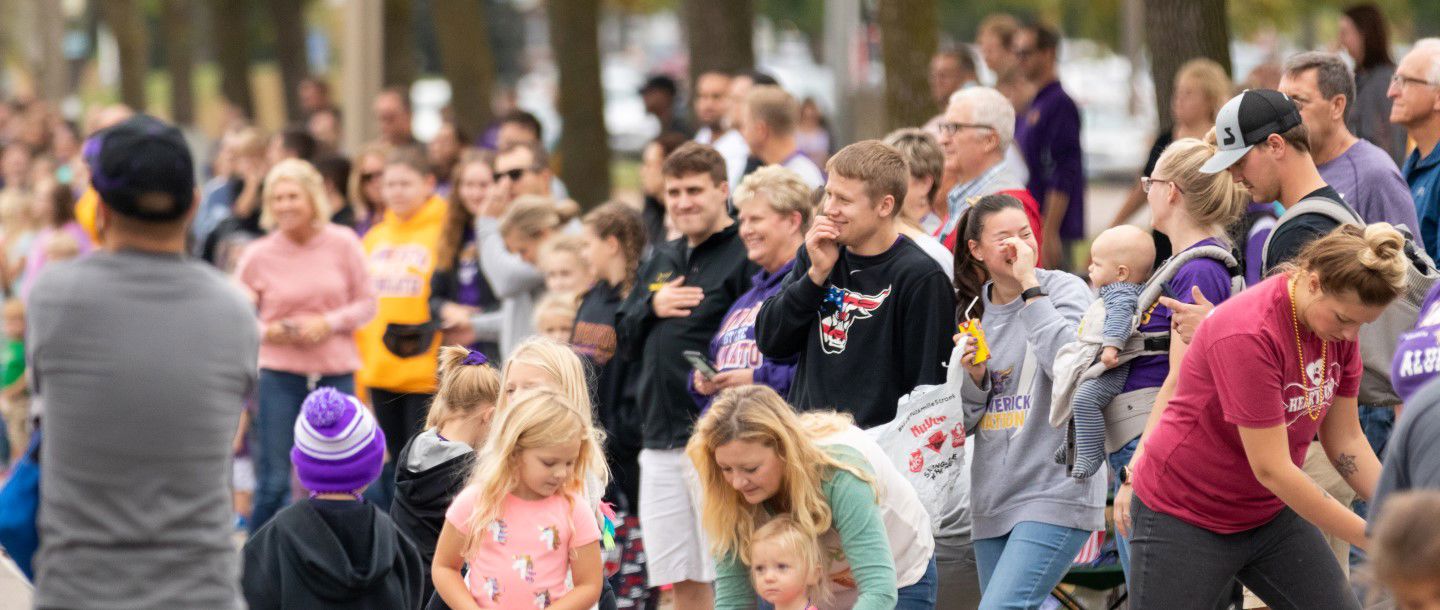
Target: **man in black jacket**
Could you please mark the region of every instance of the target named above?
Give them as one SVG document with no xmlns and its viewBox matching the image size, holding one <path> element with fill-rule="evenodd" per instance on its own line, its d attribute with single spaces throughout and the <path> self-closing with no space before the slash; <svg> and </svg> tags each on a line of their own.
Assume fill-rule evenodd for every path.
<svg viewBox="0 0 1440 610">
<path fill-rule="evenodd" d="M 700 524 L 700 490 L 697 476 L 683 450 L 699 411 L 686 386 L 692 370 L 682 354 L 687 349 L 707 354 L 710 341 L 734 301 L 748 290 L 757 268 L 748 259 L 735 222 L 727 213 L 728 186 L 724 159 L 711 147 L 691 142 L 677 148 L 663 163 L 664 195 L 669 216 L 682 237 L 656 246 L 652 257 L 640 270 L 636 284 L 617 315 L 618 350 L 640 364 L 638 401 L 644 411 L 639 510 L 651 586 L 674 585 L 675 607 L 706 610 L 713 605 L 710 583 L 716 576 Z"/>
<path fill-rule="evenodd" d="M 945 378 L 944 367 L 953 345 L 955 302 L 949 276 L 918 245 L 897 233 L 895 218 L 906 193 L 909 174 L 905 161 L 896 150 L 874 139 L 849 145 L 828 161 L 823 213 L 813 224 L 784 288 L 761 307 L 756 328 L 757 344 L 766 358 L 800 357 L 788 400 L 798 409 L 836 409 L 853 414 L 859 426 L 868 428 L 884 424 L 895 418 L 897 400 L 919 385 L 942 383 Z"/>
</svg>

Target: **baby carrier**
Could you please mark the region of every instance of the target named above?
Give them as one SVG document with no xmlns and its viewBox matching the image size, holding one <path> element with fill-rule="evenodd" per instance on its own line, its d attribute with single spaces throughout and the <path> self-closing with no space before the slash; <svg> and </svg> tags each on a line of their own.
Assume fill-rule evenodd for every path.
<svg viewBox="0 0 1440 610">
<path fill-rule="evenodd" d="M 1178 271 L 1189 261 L 1199 258 L 1213 259 L 1224 265 L 1231 279 L 1231 294 L 1239 293 L 1245 286 L 1243 269 L 1232 252 L 1221 246 L 1205 245 L 1184 250 L 1167 260 L 1145 283 L 1137 301 L 1137 306 L 1131 320 L 1131 334 L 1118 355 L 1121 363 L 1140 357 L 1168 354 L 1170 346 L 1170 329 L 1142 333 L 1138 328 L 1145 322 L 1160 296 L 1176 296 L 1168 285 Z M 1102 348 L 1105 311 L 1104 301 L 1097 299 L 1089 307 L 1078 328 L 1078 339 L 1060 348 L 1054 364 L 1050 424 L 1056 427 L 1066 425 L 1072 417 L 1072 402 L 1081 381 L 1098 377 L 1107 370 L 1100 358 Z M 1160 387 L 1149 387 L 1125 392 L 1115 397 L 1103 410 L 1106 426 L 1106 452 L 1114 452 L 1143 432 L 1148 414 L 1153 406 Z M 1189 287 L 1182 287 L 1181 292 L 1188 292 Z"/>
</svg>

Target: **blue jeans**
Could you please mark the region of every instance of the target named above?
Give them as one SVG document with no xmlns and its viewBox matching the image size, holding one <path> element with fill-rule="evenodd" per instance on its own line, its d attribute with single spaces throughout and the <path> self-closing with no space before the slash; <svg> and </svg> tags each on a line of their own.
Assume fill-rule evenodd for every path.
<svg viewBox="0 0 1440 610">
<path fill-rule="evenodd" d="M 981 610 L 1017 609 L 1038 608 L 1071 567 L 1074 558 L 1090 535 L 1090 531 L 1037 522 L 1026 521 L 1018 524 L 1006 535 L 973 541 L 982 591 Z"/>
<path fill-rule="evenodd" d="M 289 454 L 294 442 L 294 426 L 304 400 L 313 388 L 328 387 L 353 395 L 355 389 L 353 375 L 349 373 L 317 377 L 312 389 L 309 378 L 303 375 L 267 369 L 261 369 L 258 384 L 258 410 L 250 429 L 256 479 L 256 487 L 252 517 L 249 523 L 251 533 L 255 532 L 288 503 L 291 489 L 291 462 Z"/>
<path fill-rule="evenodd" d="M 1112 484 L 1112 491 L 1118 490 L 1119 484 L 1119 474 L 1122 468 L 1130 463 L 1139 442 L 1139 437 L 1133 439 L 1109 456 L 1110 471 L 1113 475 Z M 1130 575 L 1130 556 L 1129 539 L 1119 535 L 1117 530 L 1115 538 L 1119 561 L 1128 583 Z"/>
<path fill-rule="evenodd" d="M 932 555 L 925 573 L 920 580 L 913 584 L 898 589 L 895 610 L 933 610 L 936 605 L 938 582 L 938 572 L 936 560 Z M 756 600 L 758 610 L 774 610 L 774 606 L 757 596 Z"/>
</svg>

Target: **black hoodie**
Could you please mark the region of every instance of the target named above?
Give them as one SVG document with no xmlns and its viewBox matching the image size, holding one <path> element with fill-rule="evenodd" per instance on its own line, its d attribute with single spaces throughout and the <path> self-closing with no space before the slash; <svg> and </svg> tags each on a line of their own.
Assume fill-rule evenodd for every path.
<svg viewBox="0 0 1440 610">
<path fill-rule="evenodd" d="M 444 525 L 446 511 L 466 483 L 475 455 L 473 449 L 462 443 L 440 439 L 434 428 L 422 432 L 411 439 L 400 452 L 396 460 L 395 493 L 389 514 L 398 529 L 414 544 L 424 563 L 424 594 L 427 600 L 434 589 L 431 577 L 431 564 L 440 532 Z"/>
<path fill-rule="evenodd" d="M 635 286 L 617 314 L 618 352 L 640 366 L 637 382 L 639 403 L 644 413 L 643 447 L 650 449 L 671 449 L 685 446 L 699 410 L 688 390 L 688 380 L 692 369 L 682 354 L 686 349 L 708 354 L 709 343 L 735 300 L 750 289 L 753 276 L 759 268 L 747 258 L 746 250 L 738 235 L 738 223 L 733 223 L 691 249 L 685 236 L 656 246 L 651 258 L 641 269 Z M 703 288 L 703 300 L 686 318 L 658 318 L 652 308 L 652 296 L 663 284 L 684 275 L 684 286 Z"/>
<path fill-rule="evenodd" d="M 424 578 L 419 554 L 385 514 L 367 502 L 306 500 L 283 509 L 248 541 L 243 550 L 244 571 L 240 585 L 251 610 L 306 608 L 367 609 L 421 609 Z"/>
</svg>

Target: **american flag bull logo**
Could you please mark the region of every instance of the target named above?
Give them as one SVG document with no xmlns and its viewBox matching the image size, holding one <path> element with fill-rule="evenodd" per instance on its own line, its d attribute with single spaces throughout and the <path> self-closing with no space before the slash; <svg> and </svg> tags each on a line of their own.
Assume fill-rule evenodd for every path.
<svg viewBox="0 0 1440 610">
<path fill-rule="evenodd" d="M 883 304 L 892 291 L 889 287 L 875 295 L 866 295 L 831 286 L 828 296 L 825 311 L 829 312 L 820 318 L 820 342 L 823 352 L 829 354 L 842 354 L 848 343 L 848 333 L 855 321 L 872 317 L 874 311 Z"/>
</svg>

